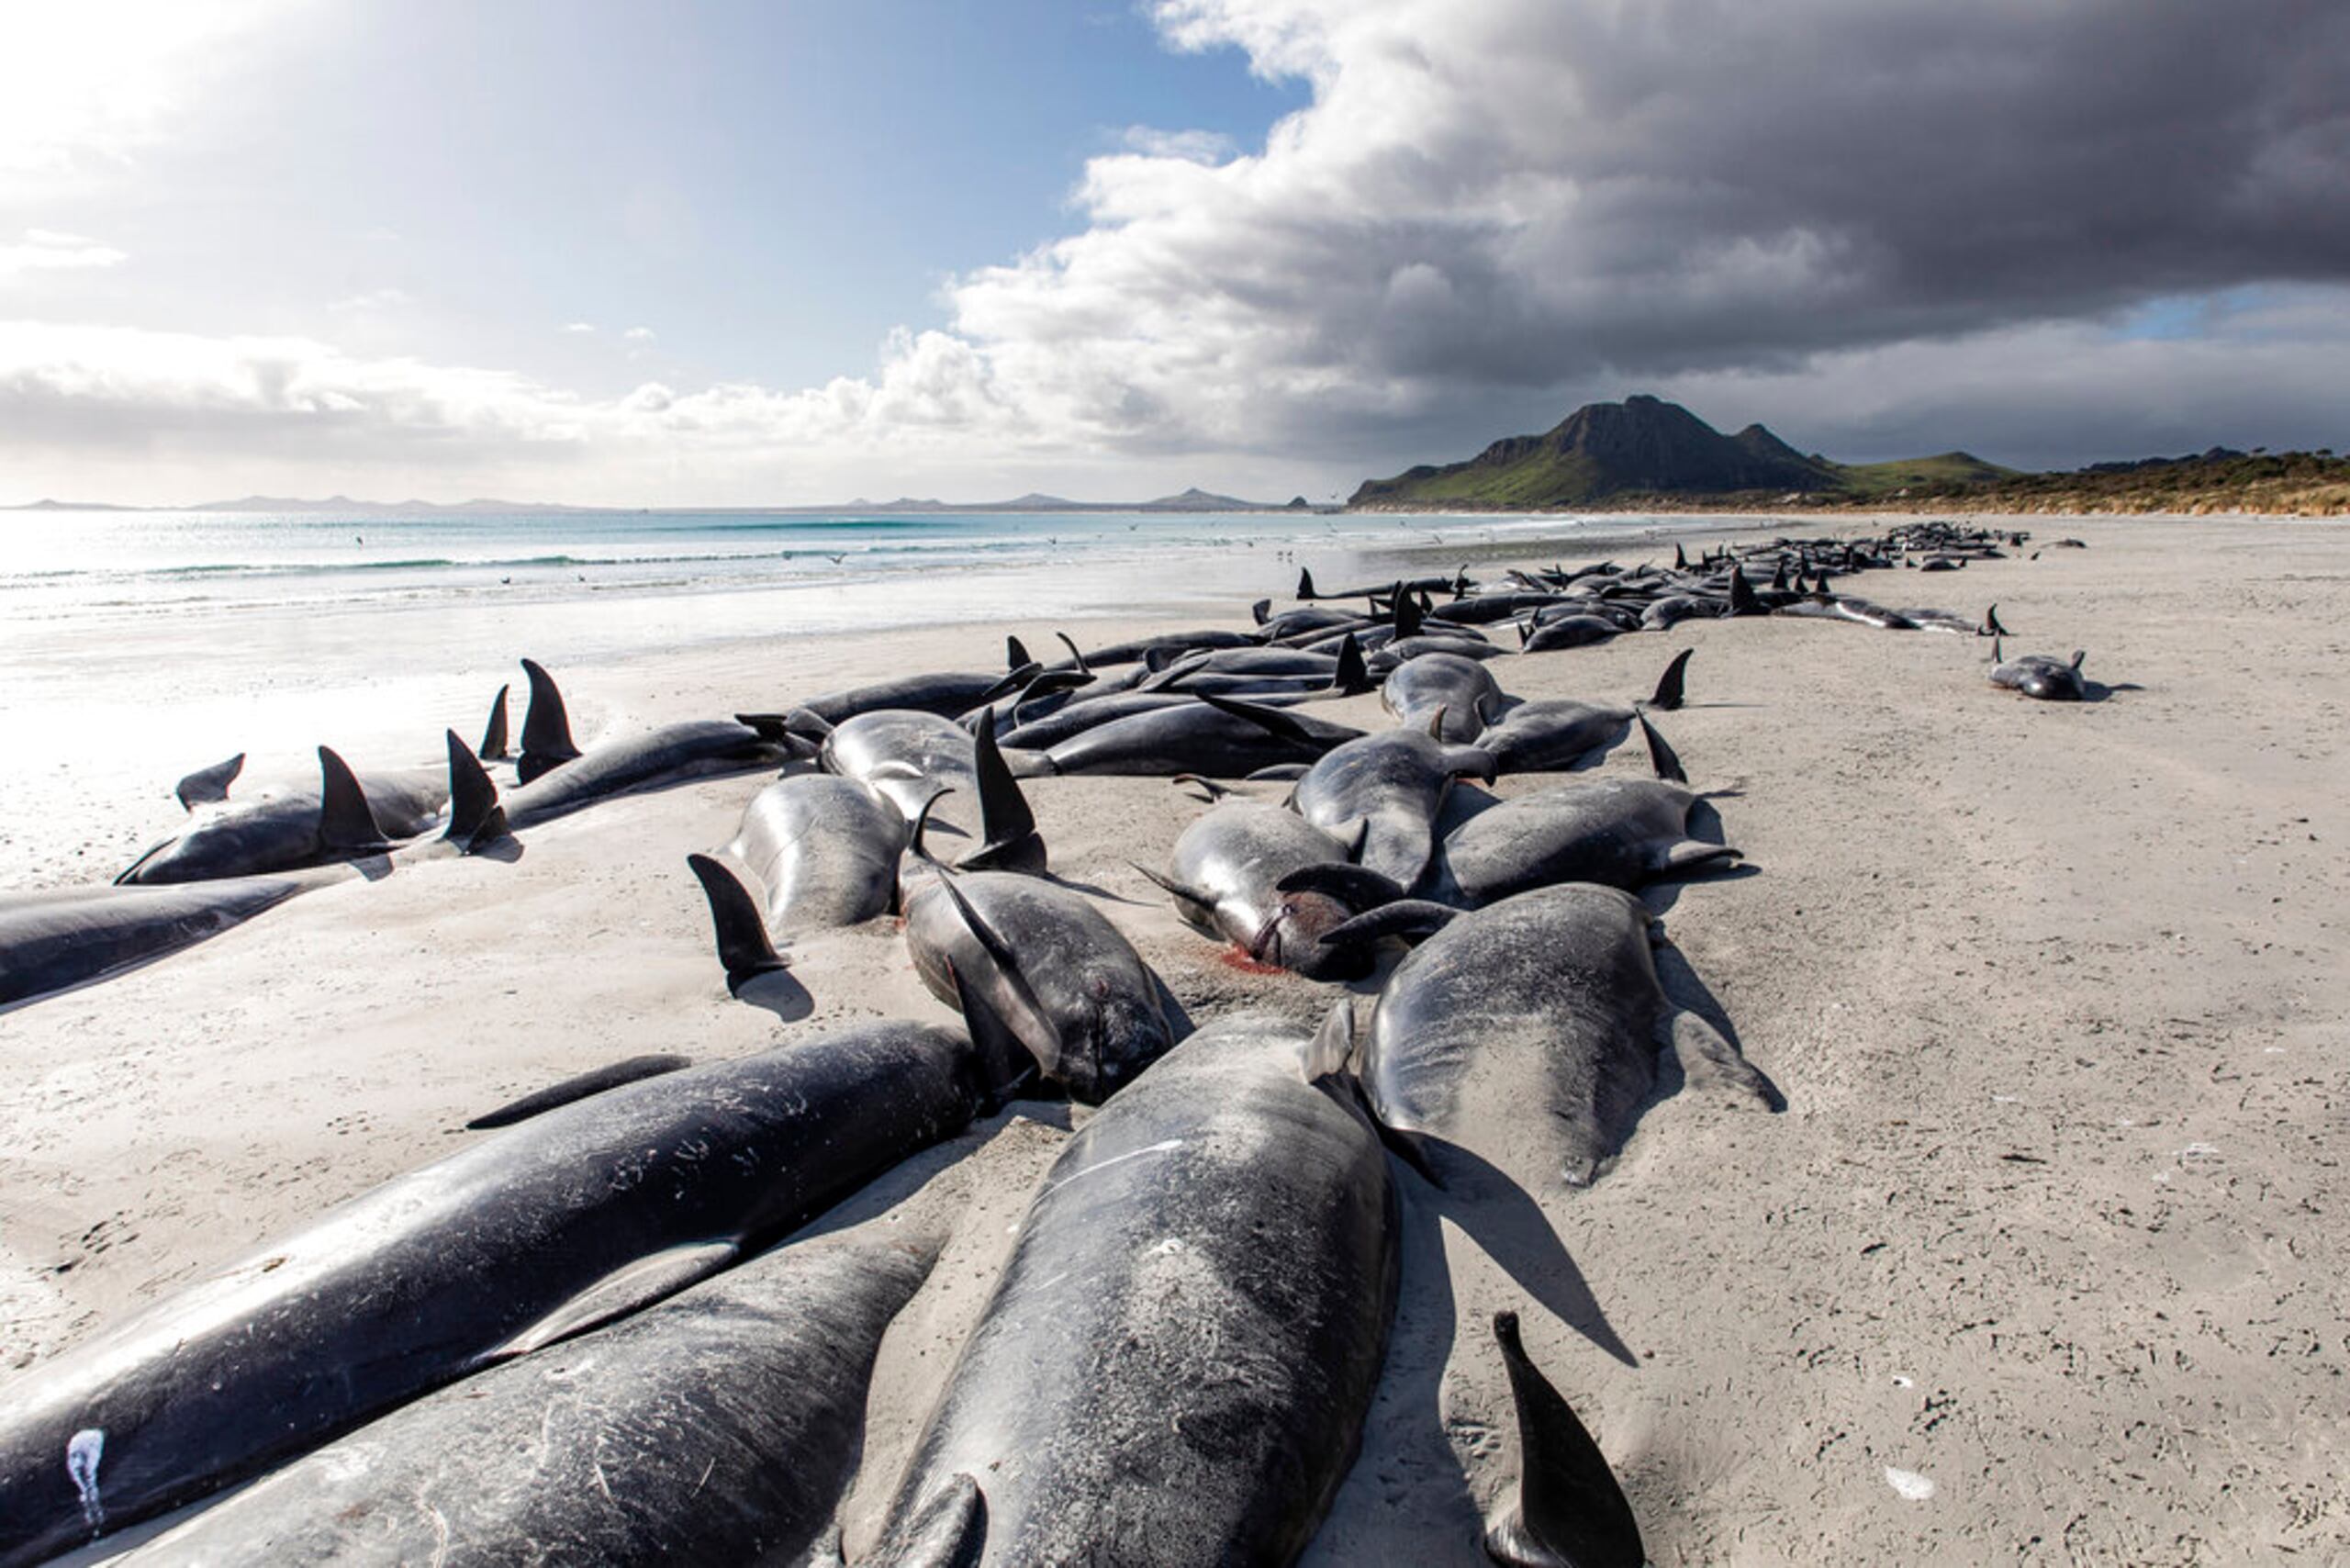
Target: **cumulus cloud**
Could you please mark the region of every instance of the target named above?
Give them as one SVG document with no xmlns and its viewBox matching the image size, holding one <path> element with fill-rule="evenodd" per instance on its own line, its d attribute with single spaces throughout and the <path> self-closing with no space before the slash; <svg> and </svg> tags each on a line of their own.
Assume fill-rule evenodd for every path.
<svg viewBox="0 0 2350 1568">
<path fill-rule="evenodd" d="M 1797 376 L 1813 359 L 1887 344 L 1959 341 L 2030 322 L 2093 320 L 2142 299 L 2245 283 L 2350 278 L 2350 118 L 2333 82 L 2350 48 L 2350 10 L 2277 0 L 2218 10 L 2186 0 L 2103 0 L 1985 9 L 1901 0 L 1696 1 L 1664 6 L 1528 0 L 1161 0 L 1155 17 L 1177 48 L 1240 48 L 1259 75 L 1306 79 L 1314 102 L 1276 127 L 1260 153 L 1218 161 L 1150 146 L 1093 160 L 1080 190 L 1085 230 L 957 283 L 955 324 L 1020 395 L 1094 440 L 1135 446 L 1356 446 L 1362 438 L 1472 436 L 1471 422 L 1556 389 L 1712 375 Z"/>
<path fill-rule="evenodd" d="M 126 252 L 82 236 L 39 229 L 28 229 L 17 243 L 0 243 L 0 281 L 36 271 L 79 270 L 113 267 L 128 259 Z"/>
<path fill-rule="evenodd" d="M 1138 129 L 1084 168 L 1070 233 L 946 285 L 947 330 L 892 334 L 871 370 L 795 391 L 736 382 L 590 398 L 511 373 L 364 355 L 311 339 L 183 336 L 106 328 L 0 324 L 0 439 L 10 450 L 244 450 L 460 473 L 686 475 L 709 496 L 792 495 L 856 462 L 858 489 L 910 474 L 999 474 L 1019 464 L 1189 475 L 1234 488 L 1251 473 L 1319 495 L 1416 461 L 1467 454 L 1501 431 L 1544 428 L 1578 401 L 1655 388 L 1729 428 L 1760 418 L 1804 445 L 1859 458 L 1963 443 L 2001 460 L 2058 464 L 2221 441 L 2349 445 L 2340 353 L 2350 342 L 2350 120 L 2337 70 L 2350 55 L 2350 8 L 2296 0 L 2079 0 L 1953 7 L 1939 0 L 1158 0 L 1150 12 L 1170 48 L 1239 50 L 1257 75 L 1307 83 L 1312 98 L 1248 149 L 1210 133 Z M 1 257 L 95 244 L 33 235 Z"/>
</svg>

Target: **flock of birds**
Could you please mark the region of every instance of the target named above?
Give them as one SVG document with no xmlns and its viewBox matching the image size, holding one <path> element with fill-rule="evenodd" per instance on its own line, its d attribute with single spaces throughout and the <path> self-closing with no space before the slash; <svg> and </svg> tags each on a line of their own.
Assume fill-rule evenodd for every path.
<svg viewBox="0 0 2350 1568">
<path fill-rule="evenodd" d="M 1033 1199 L 992 1295 L 944 1383 L 863 1564 L 1291 1562 L 1306 1548 L 1353 1460 L 1382 1369 L 1399 1278 L 1398 1162 L 1462 1203 L 1560 1192 L 1600 1178 L 1657 1090 L 1664 1051 L 1691 1089 L 1769 1105 L 1775 1092 L 1712 1024 L 1666 994 L 1640 887 L 1728 867 L 1739 853 L 1692 827 L 1700 800 L 1651 715 L 1682 705 L 1686 651 L 1640 703 L 1516 699 L 1494 674 L 1511 659 L 1700 618 L 1785 614 L 1996 637 L 1999 623 L 1862 599 L 1845 579 L 1898 565 L 1944 572 L 2020 547 L 2026 536 L 1925 522 L 1868 541 L 1784 540 L 1661 566 L 1559 568 L 1321 590 L 1303 573 L 1293 609 L 1258 604 L 1253 627 L 1167 633 L 1041 662 L 1013 638 L 1005 672 L 929 672 L 818 696 L 785 711 L 676 724 L 581 752 L 554 680 L 536 664 L 517 756 L 501 690 L 478 746 L 449 734 L 447 767 L 361 776 L 323 747 L 319 788 L 231 802 L 241 757 L 182 780 L 191 823 L 105 887 L 0 902 L 0 1002 L 19 1002 L 155 958 L 371 860 L 490 852 L 509 835 L 620 793 L 706 774 L 780 767 L 717 854 L 692 856 L 732 991 L 769 984 L 796 938 L 896 913 L 916 971 L 963 1027 L 897 1020 L 823 1028 L 729 1062 L 647 1056 L 609 1065 L 477 1119 L 491 1136 L 352 1201 L 23 1374 L 0 1394 L 0 1565 L 37 1562 L 263 1476 L 132 1547 L 128 1562 L 843 1561 L 839 1529 L 881 1336 L 927 1277 L 948 1237 L 882 1221 L 787 1241 L 843 1197 L 1016 1099 L 1059 1096 L 1093 1107 Z M 1163 775 L 1195 786 L 1206 805 L 1147 875 L 1187 924 L 1259 965 L 1320 981 L 1365 981 L 1394 957 L 1365 1022 L 1341 989 L 1317 1030 L 1252 1012 L 1194 1023 L 1115 924 L 1050 872 L 1022 781 L 1086 774 Z M 1520 1483 L 1484 1545 L 1504 1564 L 1638 1564 L 1639 1528 L 1595 1442 L 1530 1361 L 1506 1312 L 1493 1326 L 1518 1411 Z M 1461 782 L 1567 770 L 1638 732 L 1654 775 L 1573 774 L 1504 801 Z M 2036 698 L 2081 698 L 2080 659 L 1994 657 L 1994 681 Z M 1376 691 L 1393 725 L 1367 732 L 1314 715 L 1317 702 Z"/>
</svg>

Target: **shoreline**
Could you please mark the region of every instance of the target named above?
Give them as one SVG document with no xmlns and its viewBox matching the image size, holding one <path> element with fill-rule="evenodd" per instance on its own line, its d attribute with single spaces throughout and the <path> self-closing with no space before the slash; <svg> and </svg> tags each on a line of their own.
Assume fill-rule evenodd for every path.
<svg viewBox="0 0 2350 1568">
<path fill-rule="evenodd" d="M 1646 691 L 1674 651 L 1693 647 L 1689 707 L 1659 721 L 1754 870 L 1651 891 L 1671 942 L 1666 969 L 1786 1096 L 1780 1114 L 1740 1113 L 1684 1090 L 1651 1108 L 1613 1173 L 1542 1205 L 1564 1252 L 1539 1275 L 1512 1271 L 1510 1236 L 1439 1215 L 1405 1176 L 1405 1288 L 1364 1448 L 1304 1562 L 1480 1563 L 1475 1524 L 1516 1473 L 1506 1385 L 1484 1324 L 1495 1309 L 1523 1310 L 1529 1350 L 1602 1444 L 1661 1565 L 1735 1561 L 2217 1561 L 2337 1551 L 2350 1534 L 2333 1461 L 2350 1244 L 2330 1221 L 2350 1200 L 2334 1148 L 2350 1090 L 2350 1010 L 2335 980 L 2350 901 L 2337 629 L 2350 620 L 2350 533 L 2229 521 L 2143 528 L 2083 519 L 2088 550 L 1854 580 L 1864 597 L 1976 613 L 1998 599 L 2014 652 L 2088 649 L 2087 672 L 2123 689 L 2081 708 L 2031 704 L 1986 687 L 1978 642 L 1785 619 L 1695 623 L 1562 654 L 1504 656 L 1495 672 L 1516 695 L 1614 700 Z M 375 1182 L 462 1146 L 466 1117 L 576 1071 L 653 1050 L 715 1059 L 853 1017 L 950 1017 L 923 991 L 886 921 L 794 946 L 807 1015 L 787 1019 L 727 998 L 684 855 L 727 842 L 761 773 L 631 796 L 526 833 L 517 861 L 442 860 L 320 890 L 183 954 L 0 1017 L 0 1312 L 13 1371 Z M 1051 621 L 1027 617 L 847 634 L 790 634 L 655 652 L 560 670 L 578 734 L 733 710 L 887 673 L 993 665 L 1007 628 L 1038 647 Z M 1086 887 L 1199 1020 L 1245 1007 L 1315 1016 L 1328 989 L 1232 965 L 1126 863 L 1158 864 L 1199 805 L 1161 779 L 1039 778 L 1029 794 L 1058 874 Z M 975 1220 L 884 1348 L 850 1528 L 869 1518 L 1072 1114 L 1025 1104 L 962 1150 Z M 1173 624 L 1244 624 L 1248 597 L 1285 601 L 1296 564 L 1263 561 L 1258 594 L 1177 614 L 1090 621 L 1104 639 Z M 1317 710 L 1342 722 L 1385 722 L 1368 696 Z M 1729 535 L 1801 532 L 1777 517 L 1724 523 Z M 1459 544 L 1419 543 L 1431 568 L 1459 565 Z M 1922 1501 L 1888 1482 L 1894 1469 L 1935 1484 Z M 1604 765 L 1639 772 L 1636 744 Z"/>
</svg>

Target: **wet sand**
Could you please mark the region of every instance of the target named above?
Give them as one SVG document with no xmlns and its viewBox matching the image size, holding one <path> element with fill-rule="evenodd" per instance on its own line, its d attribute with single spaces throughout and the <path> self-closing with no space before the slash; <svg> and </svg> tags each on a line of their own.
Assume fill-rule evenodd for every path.
<svg viewBox="0 0 2350 1568">
<path fill-rule="evenodd" d="M 1399 1167 L 1407 1230 L 1403 1300 L 1368 1439 L 1308 1562 L 1478 1562 L 1477 1519 L 1515 1475 L 1516 1439 L 1489 1316 L 1521 1310 L 1528 1346 L 1611 1456 L 1658 1563 L 1953 1561 L 2215 1562 L 2344 1552 L 2343 1386 L 2350 1309 L 2340 1141 L 2350 1100 L 2344 653 L 2350 625 L 2350 530 L 2322 524 L 2026 521 L 2090 545 L 1944 574 L 1873 573 L 1853 586 L 1875 600 L 1976 612 L 1996 599 L 2014 653 L 2088 650 L 2087 675 L 2121 689 L 2080 708 L 2026 702 L 1985 683 L 1986 643 L 1791 619 L 1706 623 L 1492 666 L 1517 696 L 1642 696 L 1675 650 L 1694 647 L 1689 707 L 1661 722 L 1752 870 L 1651 893 L 1673 944 L 1667 980 L 1725 1026 L 1786 1100 L 1776 1115 L 1734 1110 L 1695 1091 L 1663 1097 L 1598 1184 L 1511 1213 L 1458 1211 Z M 631 797 L 529 832 L 519 860 L 436 860 L 316 891 L 184 955 L 0 1015 L 0 1372 L 24 1367 L 341 1199 L 469 1141 L 465 1118 L 568 1073 L 650 1050 L 730 1057 L 829 1022 L 894 1014 L 942 1020 L 887 921 L 798 945 L 778 1013 L 728 999 L 685 854 L 725 843 L 761 775 Z M 1199 803 L 1164 780 L 1039 779 L 1029 791 L 1058 874 L 1091 890 L 1198 1020 L 1246 1006 L 1317 1017 L 1328 989 L 1243 968 L 1183 925 L 1128 860 L 1157 866 Z M 1031 1104 L 982 1128 L 950 1183 L 970 1223 L 885 1348 L 848 1539 L 859 1545 L 1072 1112 Z M 579 734 L 761 706 L 893 670 L 992 666 L 1006 629 L 1041 648 L 1050 624 L 731 644 L 564 670 Z M 1365 697 L 1317 711 L 1346 722 L 1385 722 Z M 1261 591 L 1280 599 L 1294 573 L 1269 561 Z"/>
</svg>

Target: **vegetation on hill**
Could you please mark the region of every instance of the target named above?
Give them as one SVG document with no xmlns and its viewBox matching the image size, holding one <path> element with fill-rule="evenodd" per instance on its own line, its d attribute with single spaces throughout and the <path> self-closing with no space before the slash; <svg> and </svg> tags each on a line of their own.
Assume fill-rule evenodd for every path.
<svg viewBox="0 0 2350 1568">
<path fill-rule="evenodd" d="M 1874 510 L 1960 509 L 1982 511 L 2188 513 L 2234 510 L 2327 515 L 2350 514 L 2350 460 L 2331 454 L 2210 451 L 2196 455 L 2096 465 L 2077 471 L 2025 474 L 1962 452 L 1867 465 L 1845 465 L 1797 452 L 1758 423 L 1727 437 L 1677 405 L 1638 395 L 1620 404 L 1589 404 L 1545 434 L 1506 438 L 1465 463 L 1415 467 L 1390 479 L 1365 481 L 1347 504 L 1359 510 Z"/>
</svg>

